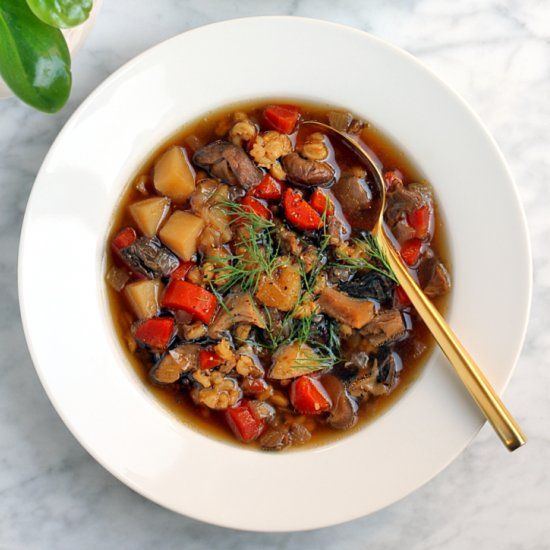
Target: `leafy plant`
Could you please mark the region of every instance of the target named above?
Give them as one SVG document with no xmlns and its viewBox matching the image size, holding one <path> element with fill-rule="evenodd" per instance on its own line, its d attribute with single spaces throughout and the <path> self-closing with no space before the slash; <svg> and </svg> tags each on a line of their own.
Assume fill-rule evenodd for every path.
<svg viewBox="0 0 550 550">
<path fill-rule="evenodd" d="M 0 0 L 0 75 L 16 96 L 26 103 L 41 111 L 53 113 L 61 109 L 68 100 L 72 83 L 70 54 L 64 37 L 60 29 L 71 27 L 80 24 L 87 19 L 92 7 L 92 0 Z"/>
</svg>

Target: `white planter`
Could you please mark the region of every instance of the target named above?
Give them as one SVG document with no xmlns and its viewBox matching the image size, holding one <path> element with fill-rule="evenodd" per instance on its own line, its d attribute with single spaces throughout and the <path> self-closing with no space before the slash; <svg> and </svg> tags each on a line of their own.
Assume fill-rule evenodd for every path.
<svg viewBox="0 0 550 550">
<path fill-rule="evenodd" d="M 84 23 L 76 27 L 69 29 L 65 29 L 62 31 L 65 37 L 72 57 L 80 49 L 93 26 L 98 12 L 102 4 L 103 0 L 94 0 L 94 4 L 89 17 Z M 0 77 L 0 99 L 7 98 L 13 96 L 13 92 L 11 91 Z"/>
</svg>

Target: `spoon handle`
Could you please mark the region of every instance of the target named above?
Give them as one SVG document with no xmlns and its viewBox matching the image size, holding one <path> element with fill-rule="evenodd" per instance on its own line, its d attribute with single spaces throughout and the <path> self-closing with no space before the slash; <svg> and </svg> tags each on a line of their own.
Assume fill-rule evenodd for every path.
<svg viewBox="0 0 550 550">
<path fill-rule="evenodd" d="M 461 380 L 485 416 L 509 451 L 515 450 L 526 442 L 526 438 L 521 429 L 504 405 L 489 382 L 438 311 L 417 284 L 400 258 L 392 243 L 382 230 L 376 232 L 376 238 L 381 249 L 385 254 L 396 277 L 414 307 L 434 337 L 437 343 L 452 365 Z"/>
</svg>

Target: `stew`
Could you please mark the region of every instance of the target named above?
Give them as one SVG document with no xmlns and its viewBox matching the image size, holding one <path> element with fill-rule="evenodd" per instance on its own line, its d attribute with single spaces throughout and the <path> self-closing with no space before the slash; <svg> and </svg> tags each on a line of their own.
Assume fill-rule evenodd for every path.
<svg viewBox="0 0 550 550">
<path fill-rule="evenodd" d="M 278 450 L 311 442 L 318 443 L 347 432 L 376 416 L 412 382 L 433 343 L 368 230 L 372 225 L 376 199 L 370 174 L 352 153 L 319 132 L 300 126 L 303 120 L 319 120 L 352 135 L 376 155 L 384 169 L 387 192 L 385 219 L 404 260 L 427 294 L 441 310 L 451 285 L 442 224 L 432 188 L 386 138 L 365 122 L 347 112 L 304 103 L 263 102 L 241 105 L 216 112 L 186 127 L 152 156 L 126 191 L 116 213 L 107 248 L 107 280 L 114 321 L 123 346 L 141 376 L 156 394 L 187 423 L 265 450 Z"/>
</svg>

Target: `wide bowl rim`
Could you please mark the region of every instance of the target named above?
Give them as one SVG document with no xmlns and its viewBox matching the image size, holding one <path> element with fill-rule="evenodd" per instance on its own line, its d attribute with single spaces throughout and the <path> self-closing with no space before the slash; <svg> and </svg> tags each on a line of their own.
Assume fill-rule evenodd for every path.
<svg viewBox="0 0 550 550">
<path fill-rule="evenodd" d="M 289 16 L 263 16 L 240 18 L 214 23 L 181 33 L 146 50 L 126 63 L 97 87 L 71 116 L 55 140 L 44 160 L 36 178 L 38 182 L 43 171 L 57 151 L 59 144 L 77 122 L 83 110 L 106 89 L 114 85 L 131 70 L 167 44 L 178 41 L 181 37 L 199 32 L 206 28 L 217 27 L 221 29 L 228 25 L 266 20 L 273 21 L 301 21 L 305 23 L 343 30 L 360 35 L 388 49 L 412 63 L 425 73 L 457 101 L 473 119 L 490 144 L 507 176 L 507 181 L 514 194 L 516 205 L 521 221 L 524 252 L 528 261 L 527 274 L 526 302 L 522 322 L 522 330 L 513 359 L 511 368 L 500 393 L 504 391 L 516 367 L 518 358 L 524 342 L 530 311 L 532 292 L 532 256 L 527 223 L 517 188 L 509 168 L 497 144 L 479 117 L 459 95 L 421 62 L 406 52 L 369 33 L 340 24 L 317 19 Z M 36 194 L 34 186 L 30 194 L 22 226 L 19 250 L 18 277 L 18 287 L 22 324 L 30 354 L 41 382 L 53 406 L 63 421 L 82 446 L 105 468 L 121 481 L 137 492 L 157 503 L 178 513 L 183 513 L 175 507 L 168 505 L 155 495 L 143 490 L 134 480 L 109 466 L 102 456 L 84 442 L 82 436 L 74 426 L 72 421 L 58 405 L 55 397 L 50 390 L 41 362 L 33 346 L 29 327 L 28 308 L 25 297 L 22 279 L 23 261 L 27 236 L 31 222 L 29 213 L 34 202 Z M 303 527 L 266 529 L 261 527 L 257 529 L 252 525 L 237 525 L 233 522 L 225 522 L 219 518 L 213 519 L 202 514 L 194 514 L 188 510 L 184 514 L 202 521 L 213 522 L 218 525 L 231 528 L 266 531 L 308 530 L 352 520 L 362 516 L 363 512 L 348 515 L 346 519 L 330 522 L 315 523 L 311 521 Z M 428 482 L 450 464 L 468 445 L 475 436 L 483 424 L 481 424 L 457 453 L 452 456 L 429 476 L 418 483 L 414 490 Z"/>
</svg>

